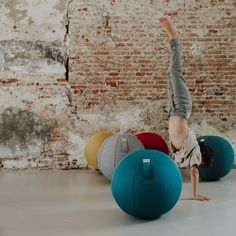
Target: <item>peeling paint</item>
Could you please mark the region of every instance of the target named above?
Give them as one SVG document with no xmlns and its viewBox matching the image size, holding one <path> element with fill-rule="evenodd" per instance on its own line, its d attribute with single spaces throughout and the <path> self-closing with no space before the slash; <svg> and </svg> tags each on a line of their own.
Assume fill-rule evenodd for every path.
<svg viewBox="0 0 236 236">
<path fill-rule="evenodd" d="M 202 45 L 199 43 L 194 43 L 190 48 L 191 51 L 190 51 L 192 55 L 196 60 L 196 61 L 201 62 L 202 62 L 203 58 L 202 51 Z"/>
<path fill-rule="evenodd" d="M 49 117 L 53 119 L 60 115 L 64 113 L 68 105 L 68 100 L 66 96 L 66 88 L 60 85 L 60 89 L 55 90 L 55 88 L 51 85 L 44 86 L 46 78 L 42 78 L 36 77 L 37 78 L 31 77 L 29 80 L 30 82 L 36 84 L 38 81 L 39 85 L 35 85 L 29 86 L 25 85 L 17 86 L 17 84 L 11 85 L 8 89 L 8 87 L 1 89 L 0 98 L 0 106 L 2 111 L 10 106 L 14 107 L 18 107 L 18 109 L 25 110 L 29 110 L 33 113 L 38 114 L 38 116 Z M 25 77 L 25 81 L 27 81 L 27 77 Z"/>
<path fill-rule="evenodd" d="M 67 51 L 69 42 L 65 43 L 65 40 L 68 9 L 66 7 L 67 1 L 57 0 L 48 1 L 42 0 L 23 0 L 11 0 L 7 1 L 0 1 L 0 26 L 1 30 L 0 41 L 0 80 L 1 84 L 0 117 L 0 154 L 1 167 L 8 168 L 22 169 L 27 168 L 50 168 L 62 165 L 67 165 L 68 158 L 63 150 L 64 134 L 60 133 L 60 129 L 55 127 L 56 118 L 65 112 L 68 105 L 64 80 L 66 70 L 65 63 L 67 59 Z"/>
<path fill-rule="evenodd" d="M 165 107 L 162 103 L 157 101 L 156 103 L 151 102 L 147 102 L 145 107 L 141 108 L 138 106 L 131 106 L 126 102 L 120 102 L 115 105 L 104 106 L 104 107 L 99 109 L 93 108 L 92 111 L 84 111 L 79 113 L 80 120 L 78 120 L 77 126 L 79 127 L 78 132 L 82 137 L 86 137 L 102 130 L 111 130 L 115 132 L 125 133 L 128 132 L 134 132 L 149 131 L 158 132 L 166 137 L 166 133 L 168 116 L 164 113 Z"/>
<path fill-rule="evenodd" d="M 28 0 L 23 1 L 21 0 L 9 0 L 4 2 L 4 7 L 7 13 L 7 17 L 10 18 L 14 19 L 15 22 L 23 20 L 25 20 L 30 16 L 32 21 L 36 24 L 39 24 L 44 23 L 48 21 L 52 22 L 56 22 L 59 19 L 63 18 L 64 5 L 64 1 L 60 0 L 53 0 L 49 1 L 41 0 L 34 1 Z"/>
<path fill-rule="evenodd" d="M 9 70 L 14 70 L 28 72 L 42 72 L 42 67 L 45 73 L 52 73 L 56 74 L 65 72 L 64 64 L 65 58 L 65 54 L 63 45 L 61 42 L 55 41 L 48 43 L 41 41 L 32 42 L 28 41 L 18 41 L 11 40 L 7 41 L 0 41 L 0 48 L 1 52 L 0 63 L 0 69 Z M 45 63 L 47 65 L 45 68 Z M 53 68 L 57 65 L 55 69 Z"/>
<path fill-rule="evenodd" d="M 17 0 L 11 0 L 7 1 L 1 1 L 0 4 L 0 23 L 1 31 L 0 40 L 8 40 L 12 39 L 17 40 L 34 40 L 32 41 L 41 40 L 48 41 L 59 40 L 59 41 L 63 40 L 65 27 L 65 12 L 66 10 L 65 5 L 65 1 L 61 0 L 52 0 L 48 1 L 42 0 L 23 0 L 25 1 Z"/>
</svg>

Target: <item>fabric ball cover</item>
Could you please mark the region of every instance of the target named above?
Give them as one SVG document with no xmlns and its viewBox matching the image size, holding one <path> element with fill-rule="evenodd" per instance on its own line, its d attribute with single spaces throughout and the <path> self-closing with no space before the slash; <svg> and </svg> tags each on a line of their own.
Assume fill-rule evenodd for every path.
<svg viewBox="0 0 236 236">
<path fill-rule="evenodd" d="M 144 148 L 143 144 L 136 138 L 136 136 L 129 134 L 117 134 L 108 138 L 101 146 L 99 150 L 97 159 L 98 163 L 98 168 L 107 179 L 110 180 L 114 169 L 121 159 L 122 159 L 128 154 L 138 150 L 143 150 Z"/>
<path fill-rule="evenodd" d="M 163 152 L 167 154 L 168 156 L 169 152 L 169 149 L 167 144 L 165 140 L 159 135 L 155 133 L 148 132 L 144 132 L 142 133 L 136 134 L 136 136 L 143 144 L 145 148 L 145 149 L 149 149 L 158 150 Z"/>
<path fill-rule="evenodd" d="M 89 138 L 85 146 L 84 153 L 84 155 L 87 161 L 89 166 L 94 169 L 97 169 L 97 154 L 99 150 L 100 147 L 105 140 L 112 135 L 113 135 L 113 132 L 109 131 L 104 131 L 93 135 L 93 136 Z"/>
<path fill-rule="evenodd" d="M 232 147 L 230 143 L 225 139 L 221 137 L 217 136 L 213 136 L 209 135 L 211 136 L 201 136 L 197 138 L 198 142 L 203 142 L 211 148 L 213 152 L 212 163 L 212 165 L 208 168 L 206 168 L 201 165 L 199 167 L 199 174 L 202 180 L 206 180 L 213 181 L 218 180 L 223 177 L 227 175 L 229 173 L 233 166 L 234 160 L 234 152 Z"/>
<path fill-rule="evenodd" d="M 178 200 L 182 189 L 182 180 L 180 172 L 174 161 L 169 156 L 162 152 L 154 150 L 141 150 L 130 154 L 126 157 L 118 164 L 113 173 L 111 187 L 113 196 L 122 210 L 128 214 L 138 218 L 147 219 L 157 218 L 171 210 L 174 207 Z"/>
</svg>

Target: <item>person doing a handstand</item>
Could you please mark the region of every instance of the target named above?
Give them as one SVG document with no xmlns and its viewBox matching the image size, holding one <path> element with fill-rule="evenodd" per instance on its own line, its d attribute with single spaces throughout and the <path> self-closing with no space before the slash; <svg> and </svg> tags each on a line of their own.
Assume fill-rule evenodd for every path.
<svg viewBox="0 0 236 236">
<path fill-rule="evenodd" d="M 195 134 L 188 126 L 188 120 L 190 117 L 192 109 L 192 100 L 189 91 L 182 74 L 180 41 L 177 30 L 167 17 L 161 16 L 159 20 L 162 27 L 166 34 L 168 35 L 171 52 L 171 59 L 168 71 L 167 85 L 168 89 L 168 103 L 169 125 L 168 129 L 171 146 L 173 153 L 173 158 L 178 166 L 179 167 L 189 167 L 190 171 L 193 200 L 206 201 L 211 199 L 207 196 L 198 194 L 198 191 L 199 176 L 198 167 L 201 164 L 207 167 L 210 165 L 211 154 L 207 147 L 198 143 Z"/>
</svg>

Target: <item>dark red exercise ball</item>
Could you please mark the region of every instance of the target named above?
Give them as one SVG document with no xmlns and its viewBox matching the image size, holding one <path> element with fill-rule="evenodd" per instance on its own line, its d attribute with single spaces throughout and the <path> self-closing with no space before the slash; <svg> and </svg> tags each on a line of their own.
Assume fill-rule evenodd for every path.
<svg viewBox="0 0 236 236">
<path fill-rule="evenodd" d="M 136 134 L 136 136 L 143 144 L 146 150 L 147 149 L 151 149 L 161 151 L 167 154 L 168 156 L 169 152 L 169 149 L 167 144 L 165 140 L 159 135 L 155 133 L 149 132 L 144 132 L 142 133 Z"/>
</svg>

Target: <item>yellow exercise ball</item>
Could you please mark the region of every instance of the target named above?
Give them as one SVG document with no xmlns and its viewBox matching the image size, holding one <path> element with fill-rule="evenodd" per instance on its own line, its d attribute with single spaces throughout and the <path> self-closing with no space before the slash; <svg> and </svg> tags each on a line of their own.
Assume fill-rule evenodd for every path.
<svg viewBox="0 0 236 236">
<path fill-rule="evenodd" d="M 90 167 L 93 169 L 98 169 L 97 162 L 97 154 L 99 150 L 100 147 L 105 140 L 109 137 L 113 135 L 113 132 L 109 131 L 104 131 L 93 135 L 93 136 L 89 138 L 85 146 L 84 153 L 84 155 L 88 163 L 89 167 Z"/>
</svg>

